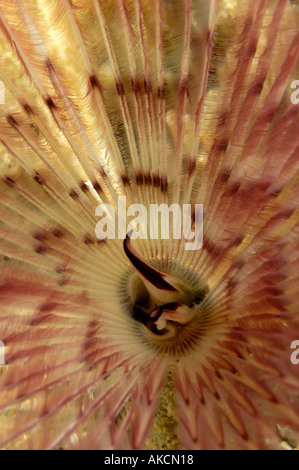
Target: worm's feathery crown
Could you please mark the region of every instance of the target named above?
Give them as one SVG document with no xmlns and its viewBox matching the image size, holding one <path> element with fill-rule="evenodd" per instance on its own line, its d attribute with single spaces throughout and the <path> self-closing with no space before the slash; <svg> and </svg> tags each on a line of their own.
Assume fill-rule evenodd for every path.
<svg viewBox="0 0 299 470">
<path fill-rule="evenodd" d="M 290 361 L 290 343 L 299 337 L 298 304 L 298 162 L 299 156 L 298 107 L 291 102 L 291 83 L 299 77 L 298 4 L 287 0 L 154 0 L 0 0 L 0 78 L 5 88 L 5 101 L 0 107 L 0 338 L 5 344 L 6 365 L 0 369 L 0 447 L 5 448 L 138 448 L 167 445 L 158 439 L 166 420 L 146 444 L 158 408 L 161 391 L 170 368 L 173 399 L 169 412 L 175 423 L 168 444 L 193 449 L 240 448 L 277 448 L 281 440 L 276 426 L 289 426 L 295 437 L 298 430 L 298 370 Z M 131 278 L 142 289 L 124 252 L 121 240 L 98 241 L 95 237 L 95 209 L 101 202 L 110 204 L 117 209 L 118 196 L 126 196 L 128 204 L 204 204 L 204 242 L 201 250 L 187 253 L 181 240 L 136 240 L 136 251 L 150 268 L 190 286 L 190 295 L 201 291 L 200 315 L 184 328 L 184 341 L 166 346 L 145 337 L 147 327 L 130 315 L 127 284 Z M 180 299 L 166 299 L 164 308 L 169 316 Z"/>
</svg>

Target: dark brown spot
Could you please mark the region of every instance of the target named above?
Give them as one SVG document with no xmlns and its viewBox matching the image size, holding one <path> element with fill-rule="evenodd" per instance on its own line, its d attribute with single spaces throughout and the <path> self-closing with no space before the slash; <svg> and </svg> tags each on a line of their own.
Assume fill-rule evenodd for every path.
<svg viewBox="0 0 299 470">
<path fill-rule="evenodd" d="M 273 306 L 277 311 L 282 312 L 286 311 L 286 302 L 283 301 L 283 299 L 280 299 L 276 297 L 270 297 L 265 300 L 267 301 L 269 305 Z"/>
<path fill-rule="evenodd" d="M 275 116 L 276 112 L 276 107 L 273 107 L 270 109 L 261 116 L 261 121 L 266 122 L 272 122 Z"/>
<path fill-rule="evenodd" d="M 48 248 L 44 245 L 39 245 L 34 249 L 35 253 L 42 255 L 46 254 L 46 253 L 48 250 Z"/>
<path fill-rule="evenodd" d="M 36 240 L 44 243 L 48 238 L 48 234 L 40 232 L 38 232 L 34 234 L 33 237 Z"/>
<path fill-rule="evenodd" d="M 74 190 L 72 190 L 69 194 L 70 197 L 75 200 L 79 198 L 79 197 L 78 193 Z"/>
<path fill-rule="evenodd" d="M 240 270 L 244 267 L 246 263 L 247 262 L 240 258 L 238 258 L 233 262 L 232 267 L 233 268 L 234 268 L 238 270 Z"/>
<path fill-rule="evenodd" d="M 139 94 L 140 92 L 140 86 L 138 80 L 135 78 L 133 78 L 131 82 L 132 84 L 132 89 L 135 94 Z"/>
<path fill-rule="evenodd" d="M 230 170 L 223 170 L 219 175 L 218 179 L 220 184 L 225 184 L 229 181 L 231 174 Z"/>
<path fill-rule="evenodd" d="M 16 400 L 23 401 L 24 397 L 26 396 L 25 392 L 21 392 L 19 393 L 18 393 L 16 398 L 18 399 Z"/>
<path fill-rule="evenodd" d="M 281 270 L 286 264 L 287 264 L 285 259 L 281 257 L 278 259 L 273 259 L 265 262 L 263 266 L 264 269 L 270 271 L 268 272 L 273 272 Z"/>
<path fill-rule="evenodd" d="M 102 166 L 99 170 L 99 172 L 103 180 L 107 179 L 107 175 L 103 167 Z"/>
<path fill-rule="evenodd" d="M 214 144 L 217 150 L 225 152 L 227 149 L 229 145 L 229 141 L 224 139 L 220 140 L 216 139 Z"/>
<path fill-rule="evenodd" d="M 276 297 L 276 296 L 280 296 L 284 294 L 284 293 L 283 289 L 276 287 L 268 287 L 265 289 L 265 293 L 272 295 Z"/>
<path fill-rule="evenodd" d="M 155 189 L 156 188 L 160 188 L 161 186 L 161 179 L 159 174 L 155 174 L 153 177 L 153 181 Z"/>
<path fill-rule="evenodd" d="M 151 175 L 150 173 L 146 173 L 144 176 L 144 180 L 146 185 L 150 186 L 152 184 L 152 180 Z"/>
<path fill-rule="evenodd" d="M 37 172 L 35 172 L 35 175 L 33 179 L 41 185 L 45 184 L 44 183 L 44 180 L 42 176 Z"/>
<path fill-rule="evenodd" d="M 180 96 L 184 96 L 188 90 L 188 79 L 189 78 L 185 77 L 181 80 L 181 82 L 179 86 L 179 94 Z"/>
<path fill-rule="evenodd" d="M 64 234 L 63 233 L 61 230 L 55 228 L 52 233 L 54 237 L 59 238 L 57 239 L 62 239 Z"/>
<path fill-rule="evenodd" d="M 231 247 L 237 247 L 241 245 L 244 240 L 245 236 L 239 236 L 237 237 L 233 240 L 232 241 L 230 244 Z"/>
<path fill-rule="evenodd" d="M 56 106 L 52 98 L 51 97 L 47 97 L 45 100 L 45 102 L 49 109 L 52 110 L 56 108 Z"/>
<path fill-rule="evenodd" d="M 162 100 L 165 100 L 166 95 L 164 86 L 163 88 L 159 87 L 158 90 L 158 98 Z"/>
<path fill-rule="evenodd" d="M 90 300 L 89 295 L 87 290 L 82 290 L 82 292 L 76 297 L 76 301 L 81 304 L 83 305 L 85 304 L 89 304 Z"/>
<path fill-rule="evenodd" d="M 40 416 L 41 418 L 45 418 L 50 412 L 50 411 L 49 409 L 45 409 L 41 411 Z"/>
<path fill-rule="evenodd" d="M 248 54 L 248 55 L 252 57 L 255 56 L 257 48 L 257 42 L 255 41 L 256 42 L 252 42 L 249 47 Z"/>
<path fill-rule="evenodd" d="M 220 127 L 220 128 L 225 125 L 228 118 L 228 112 L 225 112 L 221 115 L 220 116 L 218 122 L 218 127 Z"/>
<path fill-rule="evenodd" d="M 30 115 L 33 115 L 34 113 L 31 107 L 27 103 L 23 105 L 23 108 L 26 113 Z"/>
<path fill-rule="evenodd" d="M 253 85 L 251 89 L 251 93 L 258 96 L 260 95 L 263 89 L 264 85 L 264 80 L 260 80 L 253 84 Z"/>
<path fill-rule="evenodd" d="M 229 296 L 230 295 L 232 295 L 238 285 L 238 282 L 231 279 L 230 279 L 227 284 L 227 288 Z"/>
<path fill-rule="evenodd" d="M 137 172 L 139 173 L 136 173 L 135 177 L 136 181 L 136 184 L 139 186 L 143 185 L 144 180 L 143 177 L 142 173 L 141 172 Z"/>
<path fill-rule="evenodd" d="M 80 190 L 85 193 L 88 192 L 88 188 L 84 181 L 82 181 L 80 185 Z"/>
<path fill-rule="evenodd" d="M 226 197 L 227 196 L 231 196 L 235 194 L 240 190 L 241 184 L 240 182 L 235 182 L 230 185 L 225 192 Z"/>
<path fill-rule="evenodd" d="M 100 92 L 101 90 L 101 86 L 97 77 L 95 76 L 97 75 L 93 75 L 89 77 L 92 88 L 97 88 Z"/>
<path fill-rule="evenodd" d="M 254 18 L 250 17 L 246 19 L 245 26 L 243 32 L 244 34 L 248 34 L 250 31 L 252 27 L 253 23 L 253 19 Z"/>
<path fill-rule="evenodd" d="M 286 280 L 286 276 L 280 273 L 275 272 L 275 273 L 268 274 L 262 278 L 262 280 L 265 285 L 269 285 L 271 286 L 283 281 Z"/>
<path fill-rule="evenodd" d="M 14 117 L 12 115 L 8 115 L 7 117 L 7 121 L 11 126 L 15 128 L 16 126 L 17 128 L 18 124 Z"/>
<path fill-rule="evenodd" d="M 267 190 L 268 190 L 271 185 L 271 182 L 269 181 L 261 181 L 253 183 L 252 183 L 248 185 L 244 191 L 244 194 L 245 198 L 253 196 L 258 193 L 265 195 Z"/>
<path fill-rule="evenodd" d="M 125 92 L 123 83 L 120 81 L 118 82 L 116 82 L 116 86 L 117 92 L 119 96 L 124 96 Z"/>
<path fill-rule="evenodd" d="M 14 180 L 13 181 L 10 177 L 6 177 L 4 180 L 5 183 L 9 186 L 13 188 L 16 184 Z"/>
<path fill-rule="evenodd" d="M 190 404 L 190 399 L 191 398 L 187 397 L 185 398 L 184 399 L 185 403 L 187 407 L 189 407 L 191 403 Z"/>
<path fill-rule="evenodd" d="M 89 354 L 84 356 L 84 360 L 83 362 L 87 363 L 89 358 L 92 359 L 95 357 L 94 349 L 97 345 L 98 341 L 95 337 L 96 332 L 90 331 L 89 329 L 86 334 L 86 339 L 83 344 L 82 347 L 83 351 L 93 351 Z"/>
<path fill-rule="evenodd" d="M 43 313 L 46 312 L 50 312 L 57 308 L 58 304 L 53 302 L 48 302 L 50 303 L 45 303 L 40 306 L 39 311 L 39 312 Z"/>
<path fill-rule="evenodd" d="M 205 236 L 203 243 L 203 247 L 212 255 L 216 257 L 220 256 L 220 255 L 223 251 L 220 247 L 216 245 L 210 240 L 206 237 Z"/>
<path fill-rule="evenodd" d="M 164 176 L 161 181 L 161 188 L 162 192 L 167 193 L 168 189 L 168 181 L 166 176 Z"/>
<path fill-rule="evenodd" d="M 97 181 L 94 181 L 93 186 L 93 188 L 96 189 L 94 190 L 98 192 L 102 191 L 102 189 L 100 185 Z"/>
<path fill-rule="evenodd" d="M 69 282 L 69 278 L 68 278 L 64 276 L 65 277 L 60 278 L 59 282 L 58 280 L 58 285 L 59 287 L 63 287 L 67 285 L 68 283 L 69 285 L 70 280 Z"/>
<path fill-rule="evenodd" d="M 48 57 L 46 61 L 46 66 L 51 74 L 54 72 L 54 67 L 50 59 Z"/>
<path fill-rule="evenodd" d="M 85 245 L 89 246 L 93 244 L 94 244 L 94 240 L 88 235 L 87 234 L 84 238 L 84 240 L 83 240 Z"/>
<path fill-rule="evenodd" d="M 124 186 L 128 186 L 130 185 L 130 181 L 128 176 L 126 175 L 121 175 L 122 183 L 123 181 Z"/>
<path fill-rule="evenodd" d="M 91 322 L 90 320 L 89 326 L 88 324 L 89 328 L 93 329 L 98 327 L 99 326 L 99 322 L 96 320 L 92 320 Z"/>
<path fill-rule="evenodd" d="M 147 81 L 145 78 L 144 83 L 144 87 L 145 93 L 149 94 L 150 93 L 152 92 L 152 86 L 150 81 Z"/>
<path fill-rule="evenodd" d="M 195 159 L 191 159 L 189 162 L 189 167 L 188 172 L 190 177 L 194 175 L 196 168 L 196 161 Z"/>
</svg>

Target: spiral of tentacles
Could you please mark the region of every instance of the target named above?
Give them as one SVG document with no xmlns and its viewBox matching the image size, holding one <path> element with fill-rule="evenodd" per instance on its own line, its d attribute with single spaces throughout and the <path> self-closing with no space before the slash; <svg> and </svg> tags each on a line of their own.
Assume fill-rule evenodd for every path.
<svg viewBox="0 0 299 470">
<path fill-rule="evenodd" d="M 145 345 L 152 348 L 161 354 L 165 354 L 175 357 L 185 355 L 188 351 L 195 350 L 199 342 L 202 333 L 208 322 L 207 308 L 203 308 L 203 302 L 208 293 L 208 287 L 202 285 L 195 272 L 185 273 L 180 266 L 175 269 L 177 276 L 163 273 L 145 263 L 131 247 L 129 236 L 127 236 L 124 246 L 127 255 L 136 271 L 129 271 L 122 281 L 120 296 L 124 299 L 123 304 L 126 315 L 134 320 L 132 324 L 135 333 Z M 168 264 L 168 269 L 172 268 Z"/>
<path fill-rule="evenodd" d="M 12 449 L 140 449 L 144 448 L 231 449 L 268 449 L 298 446 L 299 400 L 299 369 L 290 361 L 292 341 L 299 339 L 298 299 L 299 237 L 298 214 L 299 108 L 292 102 L 293 84 L 299 77 L 298 3 L 287 0 L 155 0 L 11 0 L 0 0 L 0 81 L 4 84 L 5 98 L 0 104 L 0 339 L 5 347 L 5 365 L 0 367 L 0 447 Z M 96 239 L 97 206 L 108 203 L 119 218 L 119 198 L 126 196 L 127 205 L 140 204 L 150 213 L 150 204 L 204 205 L 204 245 L 196 251 L 186 251 L 184 239 Z"/>
</svg>

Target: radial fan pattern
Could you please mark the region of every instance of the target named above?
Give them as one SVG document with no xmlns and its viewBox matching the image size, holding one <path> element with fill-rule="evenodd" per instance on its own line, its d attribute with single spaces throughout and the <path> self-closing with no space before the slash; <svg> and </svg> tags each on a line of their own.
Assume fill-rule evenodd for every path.
<svg viewBox="0 0 299 470">
<path fill-rule="evenodd" d="M 294 84 L 299 78 L 299 10 L 297 1 L 281 0 L 12 0 L 0 0 L 0 79 L 1 83 L 0 126 L 0 339 L 5 347 L 5 365 L 0 367 L 0 448 L 5 449 L 276 449 L 282 444 L 295 448 L 299 441 L 299 367 L 291 363 L 291 343 L 299 338 L 299 223 L 299 132 L 299 106 L 294 103 Z M 138 203 L 150 214 L 152 205 L 204 205 L 203 244 L 200 249 L 186 250 L 186 238 L 145 236 L 150 225 L 139 226 L 139 238 L 125 229 L 122 237 L 97 238 L 98 208 L 105 204 L 116 212 L 122 232 L 126 209 Z M 194 210 L 189 218 L 191 231 L 197 228 Z"/>
</svg>

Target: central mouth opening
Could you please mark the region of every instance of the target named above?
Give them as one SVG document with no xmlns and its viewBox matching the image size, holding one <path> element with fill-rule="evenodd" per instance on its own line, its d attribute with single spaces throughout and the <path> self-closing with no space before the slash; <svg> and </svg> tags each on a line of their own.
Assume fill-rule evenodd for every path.
<svg viewBox="0 0 299 470">
<path fill-rule="evenodd" d="M 124 249 L 127 256 L 135 270 L 127 280 L 127 291 L 129 295 L 129 315 L 139 324 L 140 328 L 148 338 L 161 344 L 168 344 L 172 343 L 173 348 L 180 349 L 181 343 L 185 341 L 187 336 L 194 338 L 199 334 L 202 312 L 201 306 L 208 293 L 208 288 L 197 288 L 199 283 L 192 279 L 183 278 L 170 274 L 161 272 L 153 267 L 146 263 L 132 247 L 130 238 L 128 235 L 124 243 Z M 190 343 L 190 337 L 187 342 Z"/>
<path fill-rule="evenodd" d="M 189 323 L 200 313 L 198 308 L 207 294 L 203 292 L 194 294 L 190 291 L 184 304 L 175 301 L 165 303 L 155 301 L 152 297 L 141 277 L 135 272 L 131 278 L 129 287 L 132 309 L 131 315 L 134 320 L 141 323 L 145 326 L 154 334 L 161 337 L 165 335 L 169 337 L 174 333 L 174 329 Z"/>
</svg>

